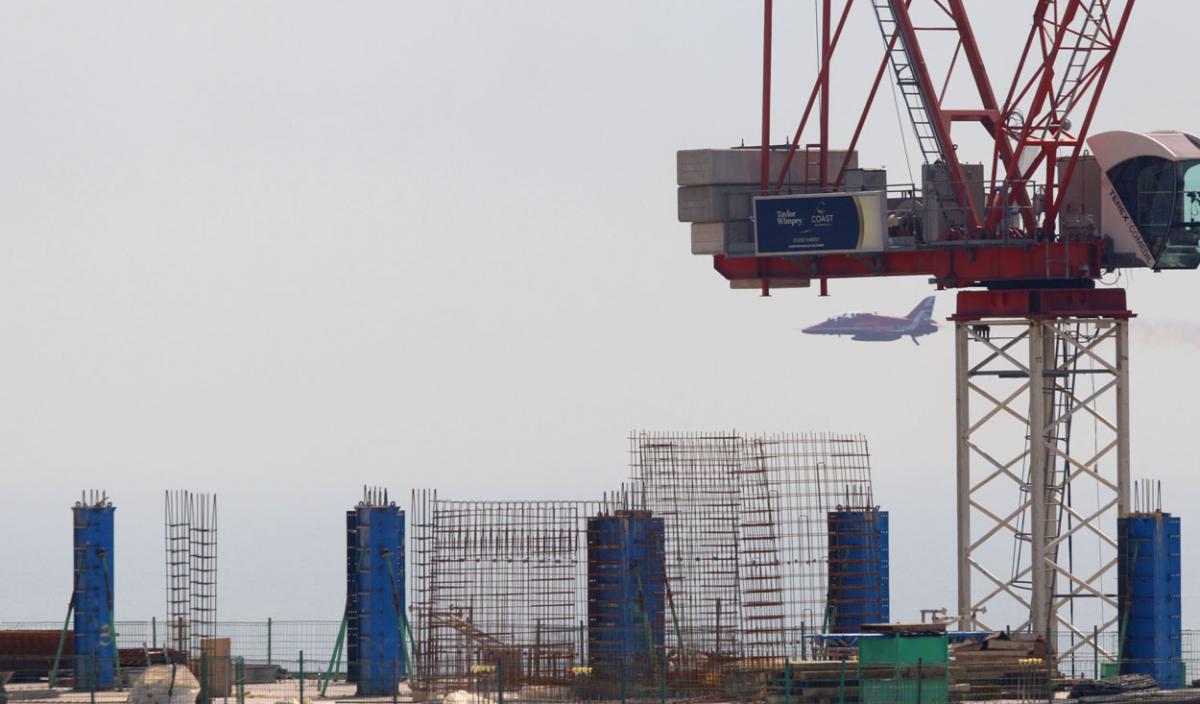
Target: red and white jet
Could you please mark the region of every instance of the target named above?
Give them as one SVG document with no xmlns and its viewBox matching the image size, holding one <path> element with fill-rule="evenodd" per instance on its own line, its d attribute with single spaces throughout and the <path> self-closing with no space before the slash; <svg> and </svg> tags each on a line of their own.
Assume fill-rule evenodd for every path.
<svg viewBox="0 0 1200 704">
<path fill-rule="evenodd" d="M 831 318 L 821 323 L 802 329 L 803 333 L 821 335 L 851 336 L 852 341 L 894 341 L 908 335 L 916 345 L 918 337 L 934 333 L 937 329 L 936 323 L 932 320 L 935 298 L 931 296 L 926 298 L 904 318 L 862 313 L 850 313 Z"/>
</svg>

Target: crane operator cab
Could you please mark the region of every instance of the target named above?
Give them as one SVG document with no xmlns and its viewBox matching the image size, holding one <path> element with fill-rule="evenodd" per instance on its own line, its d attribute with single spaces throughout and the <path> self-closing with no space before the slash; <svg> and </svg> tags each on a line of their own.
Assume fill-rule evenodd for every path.
<svg viewBox="0 0 1200 704">
<path fill-rule="evenodd" d="M 1111 246 L 1109 258 L 1114 266 L 1144 266 L 1156 269 L 1196 269 L 1200 264 L 1200 138 L 1183 132 L 1165 131 L 1142 133 L 1113 131 L 1094 135 L 1087 140 L 1095 160 L 1080 160 L 1076 174 L 1080 181 L 1078 187 L 1068 186 L 1068 190 L 1092 203 L 1075 202 L 1074 212 L 1097 224 L 1099 232 Z"/>
</svg>

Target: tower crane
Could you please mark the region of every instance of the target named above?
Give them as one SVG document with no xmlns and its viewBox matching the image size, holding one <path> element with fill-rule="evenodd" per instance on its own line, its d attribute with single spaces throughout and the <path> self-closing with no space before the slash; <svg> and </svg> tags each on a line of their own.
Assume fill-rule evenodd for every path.
<svg viewBox="0 0 1200 704">
<path fill-rule="evenodd" d="M 824 296 L 830 279 L 924 275 L 939 289 L 957 289 L 956 346 L 957 619 L 963 630 L 1009 625 L 1041 634 L 1066 633 L 1060 656 L 1082 647 L 1104 649 L 1095 634 L 1117 626 L 1115 518 L 1130 512 L 1129 309 L 1123 288 L 1096 285 L 1104 274 L 1132 268 L 1194 269 L 1200 266 L 1200 137 L 1181 131 L 1092 133 L 1093 121 L 1136 0 L 1036 0 L 1012 78 L 994 85 L 963 0 L 867 0 L 881 38 L 878 66 L 853 129 L 835 144 L 830 121 L 831 69 L 855 0 L 819 0 L 819 62 L 798 125 L 788 143 L 771 145 L 773 0 L 763 0 L 762 137 L 757 147 L 678 152 L 679 216 L 692 227 L 692 253 L 712 256 L 715 269 L 735 287 L 769 291 L 818 284 Z M 923 162 L 921 184 L 893 184 L 880 169 L 859 168 L 858 142 L 886 77 L 906 110 Z M 956 147 L 955 130 L 981 129 L 992 148 L 982 163 L 967 163 Z M 1085 421 L 1094 428 L 1091 446 L 1072 441 L 1072 426 Z M 1101 546 L 1097 556 L 1085 559 L 1072 548 L 1086 537 Z M 933 54 L 934 36 L 953 45 L 939 63 Z"/>
</svg>

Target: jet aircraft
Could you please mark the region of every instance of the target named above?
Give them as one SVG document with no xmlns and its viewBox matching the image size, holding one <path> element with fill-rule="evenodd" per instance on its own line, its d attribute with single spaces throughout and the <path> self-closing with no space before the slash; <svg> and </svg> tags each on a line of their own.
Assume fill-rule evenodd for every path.
<svg viewBox="0 0 1200 704">
<path fill-rule="evenodd" d="M 905 317 L 895 317 L 864 313 L 853 313 L 841 315 L 802 329 L 803 334 L 850 336 L 853 341 L 894 341 L 908 335 L 916 345 L 918 337 L 934 333 L 937 329 L 936 323 L 932 320 L 935 298 L 931 296 L 926 298 Z"/>
</svg>

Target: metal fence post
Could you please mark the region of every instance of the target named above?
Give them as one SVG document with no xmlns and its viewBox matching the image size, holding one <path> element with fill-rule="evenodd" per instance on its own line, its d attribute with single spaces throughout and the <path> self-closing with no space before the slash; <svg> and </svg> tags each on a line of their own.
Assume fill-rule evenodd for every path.
<svg viewBox="0 0 1200 704">
<path fill-rule="evenodd" d="M 785 682 L 785 704 L 790 704 L 791 700 L 792 680 L 792 670 L 790 660 L 791 659 L 785 658 L 785 670 L 784 674 Z"/>
<path fill-rule="evenodd" d="M 269 665 L 273 664 L 272 651 L 272 618 L 268 617 L 267 622 L 267 641 L 266 645 L 267 651 L 267 664 Z"/>
<path fill-rule="evenodd" d="M 498 689 L 498 704 L 504 704 L 504 678 L 505 674 L 504 669 L 504 658 L 502 653 L 498 661 L 497 669 Z"/>
<path fill-rule="evenodd" d="M 626 672 L 625 659 L 623 656 L 619 662 L 620 698 L 621 704 L 626 704 Z"/>
<path fill-rule="evenodd" d="M 1057 645 L 1051 627 L 1051 623 L 1047 623 L 1046 628 L 1045 640 L 1046 654 L 1046 700 L 1048 704 L 1052 704 L 1053 700 L 1053 682 L 1054 658 L 1053 654 L 1056 650 Z"/>
<path fill-rule="evenodd" d="M 664 657 L 664 661 L 662 665 L 661 672 L 660 700 L 661 704 L 665 704 L 667 699 L 667 679 L 668 669 Z"/>
<path fill-rule="evenodd" d="M 845 704 L 845 694 L 846 672 L 846 658 L 842 656 L 840 664 L 839 689 L 839 704 Z"/>
<path fill-rule="evenodd" d="M 209 666 L 207 653 L 201 651 L 200 686 L 200 695 L 199 700 L 200 704 L 209 704 L 209 693 L 208 689 L 209 683 Z"/>
<path fill-rule="evenodd" d="M 1093 626 L 1093 664 L 1094 668 L 1093 673 L 1093 678 L 1097 680 L 1101 679 L 1099 663 L 1098 630 L 1098 626 Z"/>
<path fill-rule="evenodd" d="M 916 704 L 922 704 L 923 667 L 923 658 L 918 658 L 917 663 Z"/>
<path fill-rule="evenodd" d="M 244 657 L 237 657 L 236 663 L 237 700 L 238 704 L 245 704 L 245 666 Z"/>
<path fill-rule="evenodd" d="M 300 704 L 303 704 L 304 700 L 304 654 L 303 650 L 299 650 L 299 692 Z"/>
<path fill-rule="evenodd" d="M 151 647 L 157 649 L 157 624 L 156 617 L 152 617 L 151 623 L 152 639 L 151 643 Z"/>
<path fill-rule="evenodd" d="M 1047 639 L 1046 674 L 1046 700 L 1048 704 L 1052 704 L 1054 693 L 1053 681 L 1054 661 L 1051 651 L 1051 647 L 1049 638 Z"/>
</svg>

